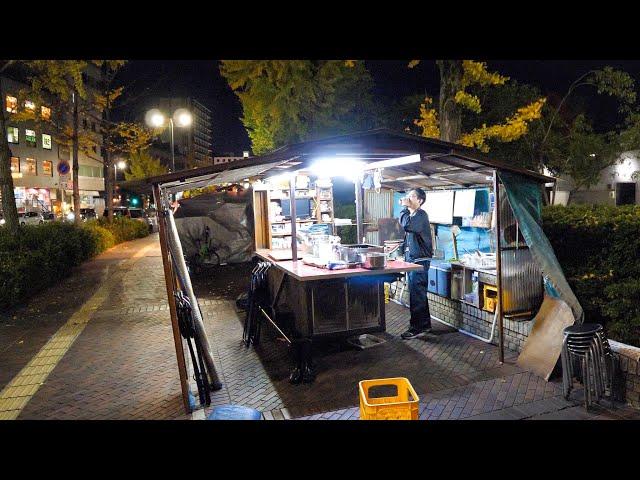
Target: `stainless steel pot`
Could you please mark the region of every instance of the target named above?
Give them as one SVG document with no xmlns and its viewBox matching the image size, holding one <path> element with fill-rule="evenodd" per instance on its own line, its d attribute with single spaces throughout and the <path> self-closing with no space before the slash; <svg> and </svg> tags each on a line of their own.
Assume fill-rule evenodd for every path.
<svg viewBox="0 0 640 480">
<path fill-rule="evenodd" d="M 363 268 L 368 269 L 382 269 L 386 267 L 386 254 L 378 252 L 371 252 L 364 254 L 362 254 Z"/>
</svg>

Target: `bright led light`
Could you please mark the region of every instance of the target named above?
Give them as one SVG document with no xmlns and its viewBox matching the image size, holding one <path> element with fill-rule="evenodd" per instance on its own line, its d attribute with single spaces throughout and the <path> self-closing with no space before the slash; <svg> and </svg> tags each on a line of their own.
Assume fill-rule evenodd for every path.
<svg viewBox="0 0 640 480">
<path fill-rule="evenodd" d="M 173 117 L 174 121 L 178 127 L 187 127 L 191 125 L 193 119 L 191 113 L 187 109 L 182 108 L 175 110 Z"/>
<path fill-rule="evenodd" d="M 353 181 L 361 174 L 365 167 L 365 164 L 361 161 L 347 157 L 324 157 L 322 158 L 318 158 L 310 167 L 311 172 L 321 178 L 339 177 L 343 177 Z"/>
<path fill-rule="evenodd" d="M 75 219 L 75 215 L 74 212 L 70 212 L 67 214 L 67 218 L 69 221 L 73 221 Z"/>
<path fill-rule="evenodd" d="M 370 163 L 366 165 L 365 169 L 367 170 L 387 167 L 391 167 L 409 164 L 416 163 L 420 162 L 421 159 L 419 153 L 414 155 L 394 158 Z"/>
<path fill-rule="evenodd" d="M 117 163 L 117 167 L 122 170 L 126 168 L 126 163 L 122 160 Z"/>
</svg>

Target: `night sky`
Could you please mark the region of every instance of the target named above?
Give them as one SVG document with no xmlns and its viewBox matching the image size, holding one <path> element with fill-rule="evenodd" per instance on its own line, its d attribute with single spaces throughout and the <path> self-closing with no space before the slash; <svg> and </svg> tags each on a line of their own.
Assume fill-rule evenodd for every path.
<svg viewBox="0 0 640 480">
<path fill-rule="evenodd" d="M 118 79 L 125 85 L 130 85 L 129 92 L 141 101 L 150 95 L 165 96 L 192 96 L 211 109 L 212 115 L 213 146 L 214 154 L 229 153 L 239 154 L 250 146 L 248 137 L 240 121 L 241 108 L 238 100 L 219 73 L 217 60 L 185 61 L 134 60 L 129 62 L 120 73 Z M 573 80 L 590 69 L 599 68 L 608 65 L 628 71 L 640 84 L 640 61 L 576 60 L 563 61 L 529 60 L 522 61 L 506 60 L 488 60 L 488 67 L 521 82 L 537 86 L 546 94 L 554 91 L 562 96 Z M 426 60 L 412 70 L 407 68 L 408 60 L 376 60 L 365 62 L 375 81 L 375 93 L 397 99 L 416 93 L 436 94 L 438 86 L 438 72 L 434 62 Z M 597 101 L 590 101 L 589 107 L 595 121 L 610 127 L 619 120 L 616 116 L 616 105 L 614 101 L 605 97 L 598 97 Z M 135 103 L 130 103 L 119 112 L 122 119 L 131 119 L 136 112 Z"/>
</svg>

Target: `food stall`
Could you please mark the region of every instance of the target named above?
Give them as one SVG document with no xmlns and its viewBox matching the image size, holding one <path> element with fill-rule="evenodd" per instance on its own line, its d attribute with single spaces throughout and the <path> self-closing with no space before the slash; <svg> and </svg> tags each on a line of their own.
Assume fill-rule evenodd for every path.
<svg viewBox="0 0 640 480">
<path fill-rule="evenodd" d="M 189 411 L 187 367 L 174 298 L 176 290 L 183 290 L 192 302 L 196 337 L 205 335 L 177 236 L 170 198 L 181 191 L 215 185 L 241 184 L 252 188 L 255 253 L 260 262 L 268 265 L 266 302 L 258 306 L 260 322 L 271 325 L 291 344 L 306 346 L 299 358 L 303 367 L 309 361 L 310 343 L 316 339 L 384 330 L 384 284 L 393 284 L 391 298 L 404 303 L 403 273 L 422 267 L 385 256 L 385 246 L 402 239 L 397 223 L 398 197 L 417 186 L 428 192 L 424 207 L 429 213 L 436 252 L 429 273 L 429 298 L 432 316 L 467 333 L 499 345 L 501 362 L 510 332 L 525 335 L 517 323 L 530 320 L 541 303 L 545 291 L 565 300 L 579 319 L 581 311 L 539 226 L 539 212 L 544 196 L 543 185 L 555 179 L 486 158 L 471 149 L 441 141 L 381 129 L 289 145 L 271 153 L 241 161 L 163 175 L 147 180 L 152 184 L 159 217 L 161 243 L 167 289 L 185 406 Z M 344 220 L 335 218 L 331 180 L 339 175 L 353 180 L 355 190 L 357 245 L 340 245 L 338 231 Z M 205 368 L 213 384 L 218 380 L 205 337 L 201 339 Z M 480 323 L 490 326 L 491 336 L 476 328 Z"/>
</svg>

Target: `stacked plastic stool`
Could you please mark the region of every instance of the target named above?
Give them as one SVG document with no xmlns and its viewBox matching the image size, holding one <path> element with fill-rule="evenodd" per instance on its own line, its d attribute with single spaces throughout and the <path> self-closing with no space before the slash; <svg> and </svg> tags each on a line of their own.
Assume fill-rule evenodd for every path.
<svg viewBox="0 0 640 480">
<path fill-rule="evenodd" d="M 598 402 L 603 396 L 608 396 L 613 407 L 613 356 L 601 324 L 592 323 L 566 327 L 563 331 L 563 344 L 561 353 L 563 376 L 563 392 L 566 400 L 569 396 L 572 388 L 577 366 L 580 373 L 579 378 L 584 386 L 584 394 L 585 408 L 589 408 L 593 401 Z"/>
</svg>

